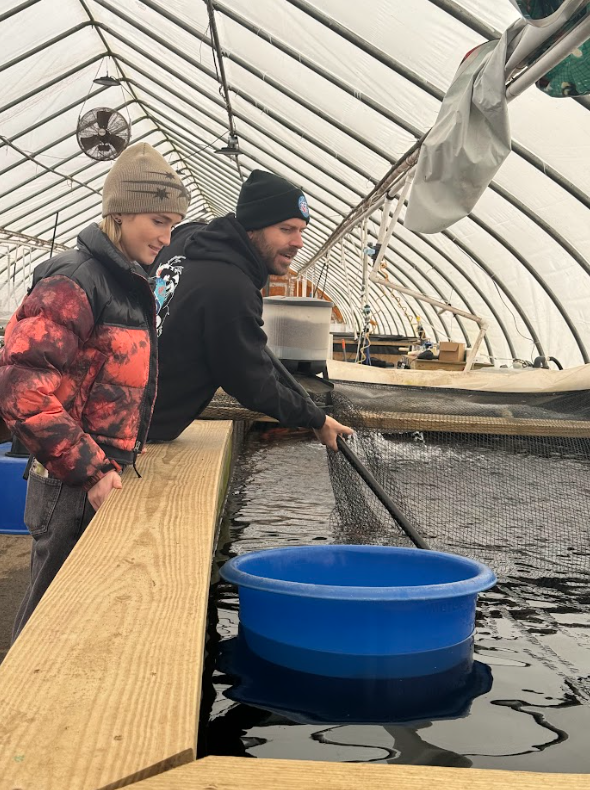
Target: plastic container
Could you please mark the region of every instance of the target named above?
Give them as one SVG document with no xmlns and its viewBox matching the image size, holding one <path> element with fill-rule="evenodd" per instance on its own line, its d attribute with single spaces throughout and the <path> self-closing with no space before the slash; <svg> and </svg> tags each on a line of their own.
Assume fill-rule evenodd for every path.
<svg viewBox="0 0 590 790">
<path fill-rule="evenodd" d="M 251 553 L 230 560 L 221 570 L 222 578 L 239 586 L 240 619 L 246 641 L 253 651 L 267 660 L 299 671 L 338 677 L 403 677 L 427 675 L 443 671 L 464 660 L 474 631 L 477 593 L 496 584 L 496 577 L 490 568 L 472 560 L 455 555 L 418 549 L 371 546 L 325 545 L 281 548 Z"/>
<path fill-rule="evenodd" d="M 29 534 L 23 520 L 26 494 L 26 481 L 22 478 L 27 462 L 27 458 L 10 457 L 5 454 L 11 450 L 12 444 L 8 442 L 0 445 L 0 534 Z"/>
<path fill-rule="evenodd" d="M 268 345 L 277 357 L 291 370 L 306 370 L 311 373 L 320 373 L 324 369 L 330 345 L 330 325 L 333 302 L 310 297 L 266 297 L 263 301 L 264 330 L 268 338 Z"/>
</svg>

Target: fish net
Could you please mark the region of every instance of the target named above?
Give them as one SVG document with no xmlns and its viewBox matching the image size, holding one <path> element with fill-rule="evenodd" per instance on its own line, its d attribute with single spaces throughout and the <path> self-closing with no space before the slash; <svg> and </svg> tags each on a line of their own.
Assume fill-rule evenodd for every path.
<svg viewBox="0 0 590 790">
<path fill-rule="evenodd" d="M 333 395 L 333 416 L 357 430 L 349 444 L 406 518 L 433 548 L 473 557 L 493 567 L 499 577 L 541 578 L 546 575 L 588 575 L 590 467 L 590 400 L 586 391 L 553 395 L 489 393 L 379 385 L 336 383 Z M 330 475 L 337 505 L 333 517 L 342 542 L 399 545 L 413 545 L 402 529 L 340 453 L 328 453 Z"/>
<path fill-rule="evenodd" d="M 458 553 L 488 563 L 501 578 L 515 577 L 538 581 L 546 577 L 578 577 L 587 584 L 590 579 L 588 503 L 590 499 L 590 397 L 587 391 L 552 394 L 478 392 L 450 389 L 336 382 L 331 394 L 312 393 L 312 397 L 341 422 L 356 429 L 348 444 L 414 528 L 433 549 Z M 340 453 L 327 453 L 336 506 L 332 517 L 338 543 L 413 545 L 408 536 Z M 240 406 L 234 399 L 219 392 L 202 417 L 246 420 L 262 417 Z"/>
</svg>

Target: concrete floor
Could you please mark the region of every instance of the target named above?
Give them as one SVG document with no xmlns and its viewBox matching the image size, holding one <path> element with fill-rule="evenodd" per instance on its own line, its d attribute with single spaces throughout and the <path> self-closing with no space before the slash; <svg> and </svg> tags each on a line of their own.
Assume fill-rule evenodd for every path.
<svg viewBox="0 0 590 790">
<path fill-rule="evenodd" d="M 29 563 L 32 539 L 27 535 L 0 535 L 0 663 L 4 658 L 10 646 L 10 640 L 14 619 L 28 583 L 29 575 Z"/>
</svg>

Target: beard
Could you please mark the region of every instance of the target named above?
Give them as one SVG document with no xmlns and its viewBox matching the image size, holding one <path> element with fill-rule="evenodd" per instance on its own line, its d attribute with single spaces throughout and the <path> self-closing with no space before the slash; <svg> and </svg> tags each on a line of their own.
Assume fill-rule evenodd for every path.
<svg viewBox="0 0 590 790">
<path fill-rule="evenodd" d="M 289 246 L 278 248 L 266 242 L 262 236 L 255 236 L 251 238 L 251 243 L 255 248 L 270 274 L 282 276 L 288 273 L 292 261 L 299 251 L 297 247 Z M 277 260 L 278 255 L 284 255 L 290 258 L 289 263 L 282 260 Z"/>
</svg>

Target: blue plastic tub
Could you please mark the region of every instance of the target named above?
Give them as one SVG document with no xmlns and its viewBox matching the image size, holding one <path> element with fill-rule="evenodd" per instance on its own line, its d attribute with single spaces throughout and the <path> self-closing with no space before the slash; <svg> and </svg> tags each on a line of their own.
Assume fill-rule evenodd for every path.
<svg viewBox="0 0 590 790">
<path fill-rule="evenodd" d="M 404 677 L 434 674 L 464 660 L 473 636 L 477 593 L 496 584 L 496 576 L 487 566 L 461 556 L 419 549 L 371 546 L 324 545 L 282 548 L 250 553 L 230 560 L 221 570 L 221 577 L 239 587 L 241 625 L 249 647 L 265 659 L 300 671 L 344 677 Z"/>
<path fill-rule="evenodd" d="M 11 448 L 11 443 L 2 443 L 0 447 L 0 534 L 29 534 L 23 520 L 26 494 L 26 481 L 22 478 L 27 462 L 28 458 L 16 458 L 5 455 Z"/>
</svg>

